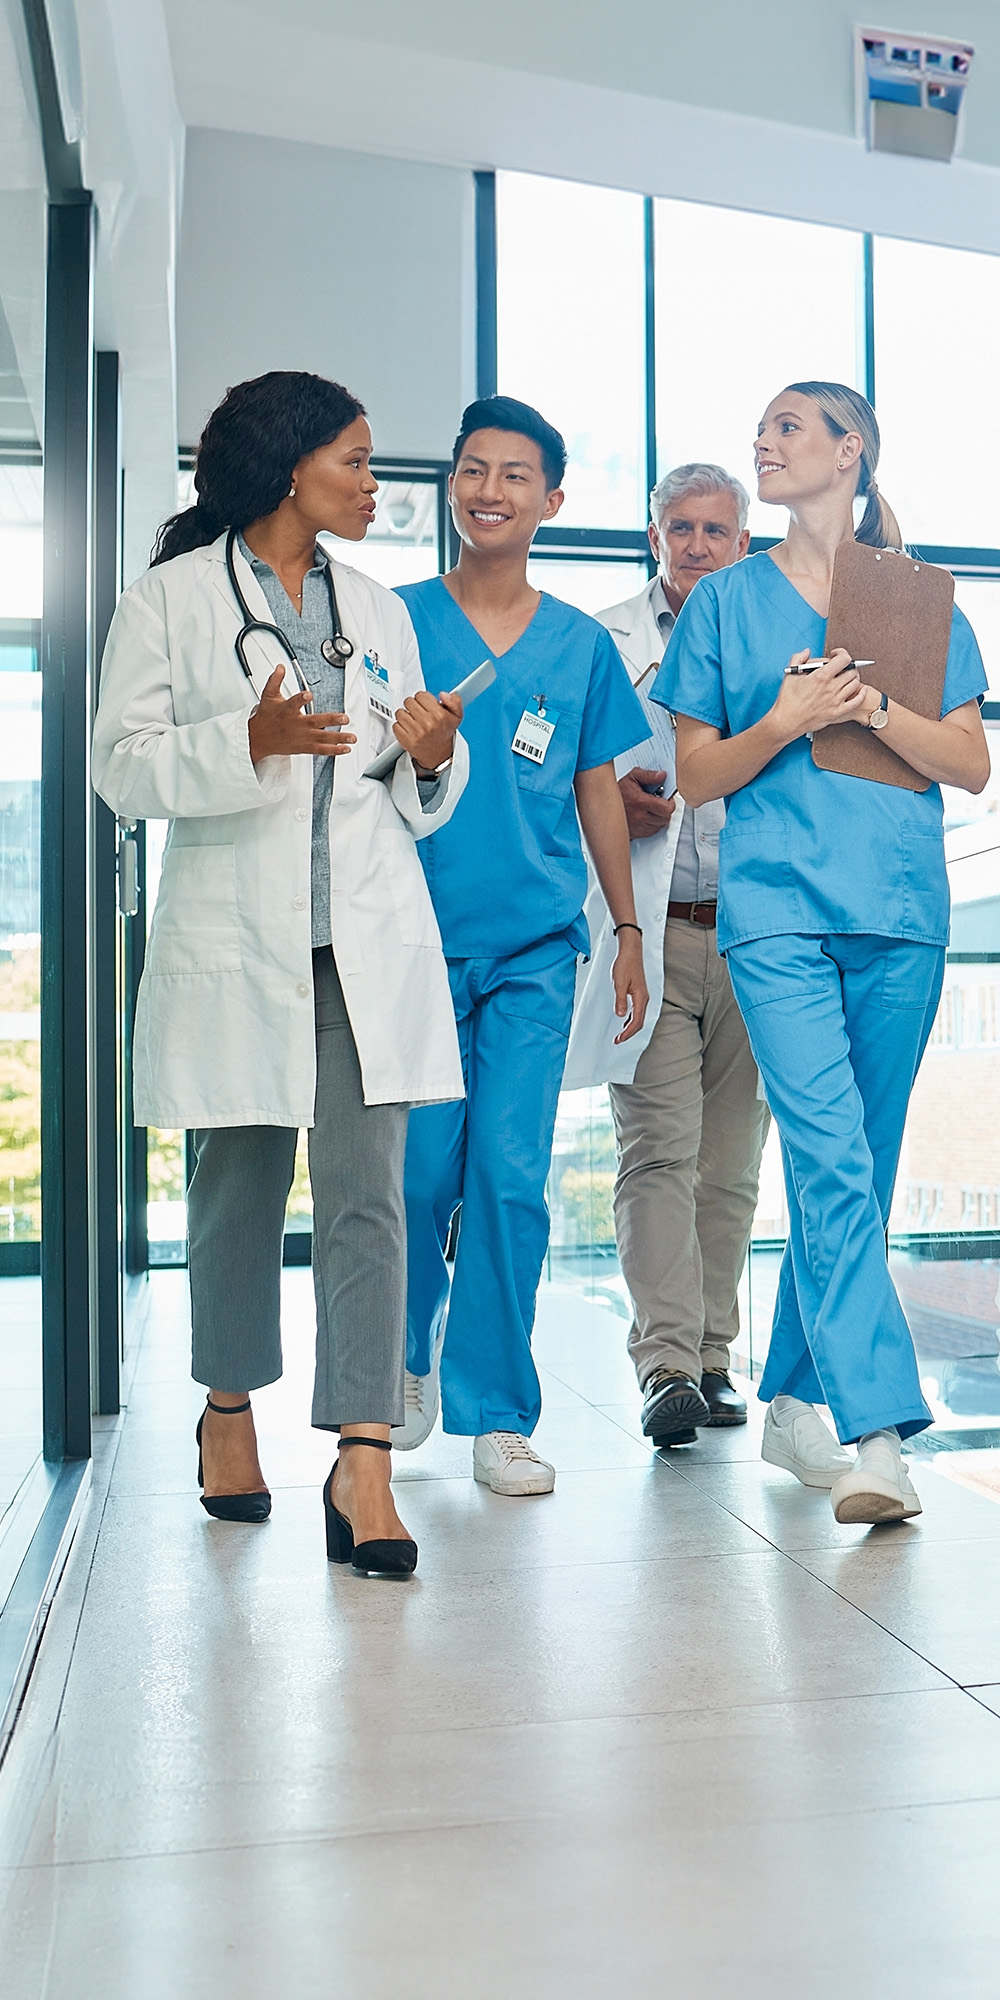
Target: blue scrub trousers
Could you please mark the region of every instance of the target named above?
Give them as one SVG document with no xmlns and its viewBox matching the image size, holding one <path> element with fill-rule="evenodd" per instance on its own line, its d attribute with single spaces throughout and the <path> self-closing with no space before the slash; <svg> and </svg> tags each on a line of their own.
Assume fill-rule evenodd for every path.
<svg viewBox="0 0 1000 2000">
<path fill-rule="evenodd" d="M 765 1402 L 782 1393 L 829 1407 L 842 1443 L 853 1442 L 869 1431 L 894 1425 L 905 1438 L 933 1421 L 922 1395 L 912 1338 L 888 1269 L 885 1236 L 910 1092 L 935 1016 L 943 979 L 944 949 L 876 935 L 776 935 L 730 948 L 727 964 L 780 1136 L 790 1221 L 779 1283 L 769 1352 L 759 1392 Z"/>
<path fill-rule="evenodd" d="M 549 1221 L 545 1190 L 574 998 L 576 953 L 563 936 L 510 957 L 450 960 L 449 969 L 467 1092 L 466 1100 L 416 1109 L 411 1113 L 405 1167 L 408 1256 L 407 1369 L 420 1376 L 430 1372 L 434 1347 L 447 1313 L 441 1368 L 442 1413 L 445 1432 L 476 1436 L 498 1429 L 531 1435 L 540 1415 L 541 1394 L 530 1346 L 536 1294 L 548 1241 Z M 461 1202 L 461 1221 L 450 1296 L 444 1252 L 451 1216 Z"/>
</svg>

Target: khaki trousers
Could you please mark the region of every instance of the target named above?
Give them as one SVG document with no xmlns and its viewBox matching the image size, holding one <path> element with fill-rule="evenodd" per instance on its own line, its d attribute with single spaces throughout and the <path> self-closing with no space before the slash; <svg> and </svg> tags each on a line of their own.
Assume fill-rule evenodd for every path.
<svg viewBox="0 0 1000 2000">
<path fill-rule="evenodd" d="M 759 1161 L 769 1122 L 767 1107 L 757 1094 L 758 1074 L 724 961 L 717 953 L 716 932 L 679 919 L 667 919 L 664 940 L 664 993 L 661 1011 L 631 1085 L 609 1085 L 619 1156 L 614 1205 L 619 1258 L 633 1304 L 634 1319 L 628 1342 L 641 1387 L 658 1370 L 678 1371 L 698 1381 L 703 1371 L 723 1371 L 729 1367 L 729 1347 L 739 1328 L 737 1288 L 744 1267 L 757 1196 Z"/>
</svg>

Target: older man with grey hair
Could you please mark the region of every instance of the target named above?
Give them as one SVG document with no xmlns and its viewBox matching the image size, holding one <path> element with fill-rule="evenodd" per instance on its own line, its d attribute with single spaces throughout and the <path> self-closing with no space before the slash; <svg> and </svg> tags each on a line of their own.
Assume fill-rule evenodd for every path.
<svg viewBox="0 0 1000 2000">
<path fill-rule="evenodd" d="M 737 1289 L 747 1253 L 768 1114 L 758 1092 L 758 1074 L 715 935 L 719 835 L 725 816 L 721 800 L 690 810 L 677 795 L 672 720 L 647 695 L 681 607 L 701 576 L 740 560 L 748 550 L 748 495 L 739 481 L 719 466 L 691 462 L 670 472 L 650 494 L 649 542 L 658 571 L 642 592 L 598 615 L 614 637 L 650 722 L 650 740 L 618 760 L 617 771 L 631 837 L 633 876 L 651 1002 L 644 1031 L 618 1047 L 610 977 L 611 919 L 595 880 L 587 904 L 593 950 L 581 970 L 564 1089 L 608 1083 L 618 1145 L 615 1222 L 620 1260 L 634 1310 L 628 1346 L 644 1393 L 642 1430 L 659 1445 L 691 1443 L 699 1426 L 745 1423 L 747 1406 L 729 1378 L 730 1345 L 738 1329 Z"/>
</svg>

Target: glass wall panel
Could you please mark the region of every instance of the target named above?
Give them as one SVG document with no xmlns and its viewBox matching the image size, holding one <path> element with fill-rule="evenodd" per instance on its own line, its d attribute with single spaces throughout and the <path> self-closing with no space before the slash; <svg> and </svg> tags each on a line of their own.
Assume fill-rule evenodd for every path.
<svg viewBox="0 0 1000 2000">
<path fill-rule="evenodd" d="M 572 604 L 591 615 L 619 603 L 638 592 L 648 580 L 648 573 L 644 565 L 638 563 L 600 562 L 545 557 L 529 560 L 528 579 L 534 587 Z"/>
<path fill-rule="evenodd" d="M 0 77 L 2 81 L 3 144 L 0 150 L 0 1521 L 41 1448 L 40 1179 L 40 872 L 42 501 L 41 453 L 46 243 L 45 184 L 33 91 L 25 87 L 23 23 L 13 0 L 0 0 Z"/>
<path fill-rule="evenodd" d="M 498 313 L 498 390 L 534 405 L 563 433 L 569 454 L 561 523 L 619 528 L 641 527 L 645 517 L 644 269 L 642 198 L 623 192 L 531 176 L 503 173 L 497 175 Z"/>
<path fill-rule="evenodd" d="M 752 496 L 750 523 L 753 534 L 781 535 L 785 517 L 781 509 L 761 505 L 755 498 L 752 443 L 762 411 L 781 388 L 795 379 L 832 379 L 863 388 L 862 237 L 853 232 L 661 198 L 655 202 L 656 369 L 657 450 L 659 473 L 694 459 L 720 463 L 741 479 Z"/>
<path fill-rule="evenodd" d="M 881 238 L 874 245 L 874 286 L 877 407 L 883 442 L 879 484 L 896 513 L 907 542 L 996 548 L 1000 541 L 995 469 L 1000 443 L 1000 384 L 996 364 L 996 329 L 1000 319 L 1000 257 Z M 940 452 L 941 431 L 947 427 L 947 446 Z M 942 455 L 947 471 L 937 469 Z"/>
</svg>

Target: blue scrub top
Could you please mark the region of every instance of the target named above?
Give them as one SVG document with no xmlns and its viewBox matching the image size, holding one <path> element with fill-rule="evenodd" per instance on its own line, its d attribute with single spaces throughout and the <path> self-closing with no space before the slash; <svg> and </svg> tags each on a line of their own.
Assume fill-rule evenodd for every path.
<svg viewBox="0 0 1000 2000">
<path fill-rule="evenodd" d="M 497 681 L 469 707 L 461 729 L 470 749 L 470 783 L 446 827 L 417 843 L 448 958 L 508 956 L 552 937 L 566 935 L 568 948 L 586 953 L 590 947 L 583 910 L 588 878 L 572 785 L 576 774 L 607 762 L 648 738 L 648 724 L 609 632 L 589 616 L 545 593 L 530 623 L 518 642 L 495 661 Z M 489 657 L 489 649 L 439 577 L 398 589 L 415 627 L 425 680 L 433 693 L 455 685 Z M 510 747 L 523 712 L 536 713 L 541 694 L 548 719 L 556 724 L 543 764 L 537 765 Z"/>
<path fill-rule="evenodd" d="M 804 737 L 783 749 L 753 780 L 727 800 L 727 820 L 720 840 L 719 951 L 761 937 L 786 934 L 866 934 L 945 946 L 948 936 L 950 901 L 944 855 L 941 790 L 936 783 L 920 793 L 816 768 L 809 743 Z M 765 551 L 699 581 L 680 613 L 650 697 L 672 711 L 717 727 L 725 738 L 739 733 L 761 719 L 775 701 L 790 656 L 803 649 L 822 655 L 826 621 L 808 604 Z M 941 715 L 985 693 L 988 685 L 975 636 L 962 611 L 954 609 Z"/>
</svg>

